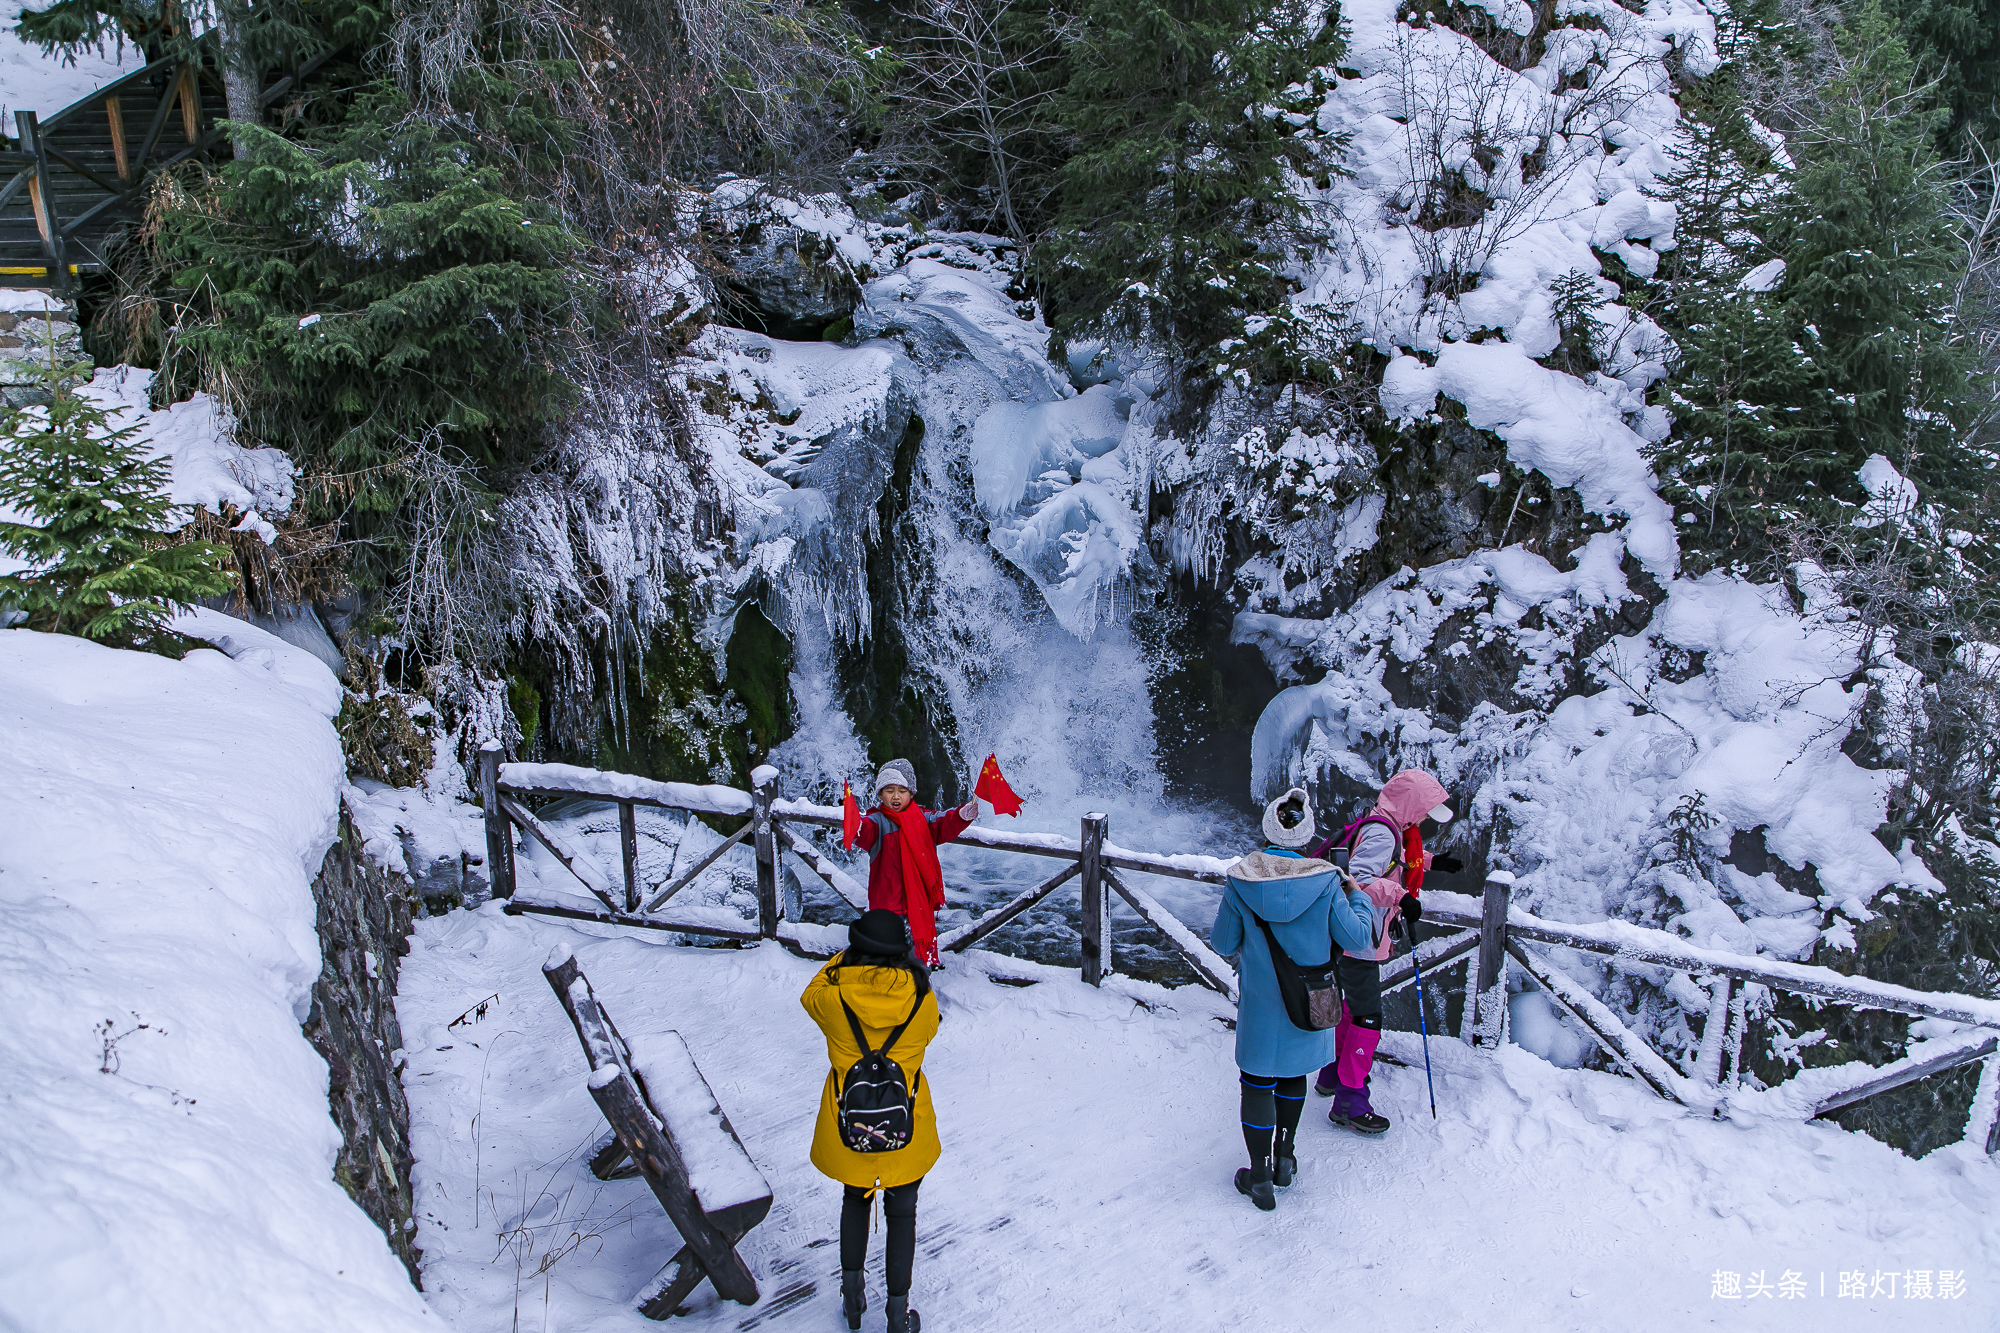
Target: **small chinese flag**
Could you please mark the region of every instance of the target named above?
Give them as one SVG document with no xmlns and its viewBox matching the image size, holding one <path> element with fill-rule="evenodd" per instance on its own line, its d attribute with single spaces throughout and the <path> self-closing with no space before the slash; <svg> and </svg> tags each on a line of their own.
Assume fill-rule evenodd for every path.
<svg viewBox="0 0 2000 1333">
<path fill-rule="evenodd" d="M 994 756 L 990 754 L 983 765 L 975 785 L 975 796 L 987 802 L 997 814 L 1017 816 L 1022 807 L 1022 801 L 1005 780 Z"/>
<path fill-rule="evenodd" d="M 843 848 L 852 851 L 861 823 L 861 816 L 857 800 L 851 788 L 851 782 L 843 782 Z"/>
</svg>

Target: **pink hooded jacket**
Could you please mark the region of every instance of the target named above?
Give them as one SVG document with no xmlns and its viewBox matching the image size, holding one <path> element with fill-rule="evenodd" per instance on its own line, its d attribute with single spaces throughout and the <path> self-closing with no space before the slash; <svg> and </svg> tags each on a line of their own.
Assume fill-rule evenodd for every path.
<svg viewBox="0 0 2000 1333">
<path fill-rule="evenodd" d="M 1448 799 L 1448 793 L 1437 779 L 1422 770 L 1403 770 L 1387 781 L 1369 815 L 1382 815 L 1397 827 L 1392 842 L 1387 829 L 1379 823 L 1364 824 L 1355 849 L 1353 873 L 1376 908 L 1377 926 L 1376 946 L 1372 955 L 1348 952 L 1350 957 L 1371 957 L 1377 961 L 1387 959 L 1392 947 L 1391 929 L 1405 893 L 1403 868 L 1399 863 L 1403 833 Z M 1428 851 L 1424 855 L 1426 869 L 1432 858 Z"/>
</svg>

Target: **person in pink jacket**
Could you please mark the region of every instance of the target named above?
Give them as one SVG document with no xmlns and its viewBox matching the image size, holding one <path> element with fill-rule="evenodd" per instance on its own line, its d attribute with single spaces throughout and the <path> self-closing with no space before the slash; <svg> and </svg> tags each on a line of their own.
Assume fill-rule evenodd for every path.
<svg viewBox="0 0 2000 1333">
<path fill-rule="evenodd" d="M 1463 867 L 1455 857 L 1436 858 L 1418 849 L 1414 875 L 1408 858 L 1421 840 L 1411 835 L 1426 818 L 1442 825 L 1453 817 L 1446 790 L 1436 778 L 1418 769 L 1396 773 L 1384 786 L 1373 809 L 1345 834 L 1351 852 L 1349 873 L 1374 905 L 1374 943 L 1368 952 L 1345 951 L 1336 968 L 1343 999 L 1343 1017 L 1336 1029 L 1336 1058 L 1315 1078 L 1315 1092 L 1335 1098 L 1328 1117 L 1331 1123 L 1369 1136 L 1386 1132 L 1391 1123 L 1369 1104 L 1368 1081 L 1382 1026 L 1380 963 L 1392 952 L 1391 926 L 1400 914 L 1413 928 L 1422 911 L 1414 892 L 1425 868 L 1435 864 L 1448 874 Z M 1338 836 L 1312 853 L 1326 858 L 1342 841 Z"/>
</svg>

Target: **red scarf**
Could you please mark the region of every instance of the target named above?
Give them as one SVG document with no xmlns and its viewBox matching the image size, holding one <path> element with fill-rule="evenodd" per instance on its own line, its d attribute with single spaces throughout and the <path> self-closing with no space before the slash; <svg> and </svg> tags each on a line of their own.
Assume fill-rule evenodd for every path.
<svg viewBox="0 0 2000 1333">
<path fill-rule="evenodd" d="M 899 831 L 896 842 L 904 894 L 904 912 L 909 922 L 915 954 L 921 962 L 932 963 L 939 961 L 936 945 L 935 910 L 945 902 L 942 884 L 942 871 L 926 813 L 913 802 L 899 813 L 882 810 Z"/>
<path fill-rule="evenodd" d="M 1419 892 L 1424 875 L 1425 863 L 1421 834 L 1418 824 L 1412 824 L 1405 829 L 1403 861 L 1405 866 L 1403 882 L 1406 890 L 1413 895 Z"/>
</svg>

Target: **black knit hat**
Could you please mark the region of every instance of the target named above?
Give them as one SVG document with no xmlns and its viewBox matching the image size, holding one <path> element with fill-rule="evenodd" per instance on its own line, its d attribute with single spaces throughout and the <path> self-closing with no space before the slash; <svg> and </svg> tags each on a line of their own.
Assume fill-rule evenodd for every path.
<svg viewBox="0 0 2000 1333">
<path fill-rule="evenodd" d="M 871 909 L 850 923 L 850 953 L 887 958 L 900 958 L 910 953 L 912 945 L 907 922 L 900 914 L 886 909 Z"/>
</svg>

